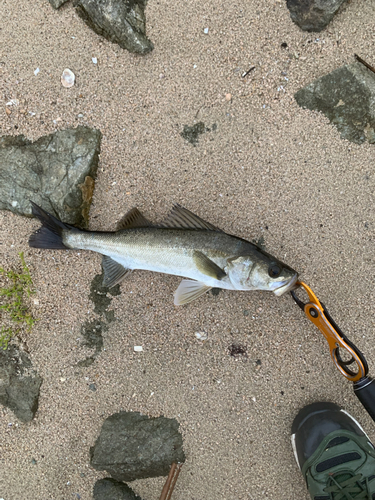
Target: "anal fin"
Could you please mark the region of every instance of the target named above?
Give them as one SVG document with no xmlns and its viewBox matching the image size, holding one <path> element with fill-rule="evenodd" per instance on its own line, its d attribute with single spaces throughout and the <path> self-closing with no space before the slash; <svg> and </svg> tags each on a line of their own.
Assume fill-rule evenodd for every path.
<svg viewBox="0 0 375 500">
<path fill-rule="evenodd" d="M 104 277 L 103 278 L 103 286 L 110 288 L 120 283 L 127 276 L 133 271 L 126 268 L 114 260 L 110 256 L 103 255 L 102 261 L 102 265 Z"/>
<path fill-rule="evenodd" d="M 198 281 L 188 280 L 182 280 L 174 295 L 174 305 L 182 305 L 187 304 L 198 298 L 213 287 L 208 286 L 203 283 Z"/>
</svg>

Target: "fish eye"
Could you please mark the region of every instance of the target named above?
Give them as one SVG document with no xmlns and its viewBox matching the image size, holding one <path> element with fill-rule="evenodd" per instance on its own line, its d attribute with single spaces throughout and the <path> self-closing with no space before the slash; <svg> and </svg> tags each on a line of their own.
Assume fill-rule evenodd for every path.
<svg viewBox="0 0 375 500">
<path fill-rule="evenodd" d="M 277 278 L 280 274 L 282 270 L 280 266 L 279 265 L 275 263 L 271 263 L 268 270 L 268 273 L 271 278 Z"/>
</svg>

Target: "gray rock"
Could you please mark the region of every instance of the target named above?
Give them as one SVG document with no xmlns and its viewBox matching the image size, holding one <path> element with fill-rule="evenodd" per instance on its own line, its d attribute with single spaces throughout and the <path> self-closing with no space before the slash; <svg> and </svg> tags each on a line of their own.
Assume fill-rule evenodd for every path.
<svg viewBox="0 0 375 500">
<path fill-rule="evenodd" d="M 32 368 L 31 361 L 24 352 L 19 351 L 15 346 L 11 345 L 5 350 L 0 349 L 0 403 L 12 410 L 19 419 L 24 422 L 30 422 L 34 417 L 38 407 L 39 390 L 42 383 L 42 379 Z"/>
<path fill-rule="evenodd" d="M 98 470 L 106 470 L 116 481 L 129 481 L 149 477 L 165 476 L 169 474 L 171 463 L 185 462 L 185 456 L 182 447 L 182 437 L 178 430 L 179 425 L 176 420 L 163 417 L 151 418 L 136 412 L 120 412 L 107 418 L 102 427 L 101 432 L 94 446 L 90 449 L 91 465 Z"/>
<path fill-rule="evenodd" d="M 295 99 L 300 106 L 308 109 L 320 111 L 325 114 L 341 133 L 341 137 L 361 145 L 366 140 L 371 143 L 375 143 L 375 74 L 360 63 L 356 62 L 342 67 L 316 80 L 298 91 L 295 95 Z"/>
<path fill-rule="evenodd" d="M 68 1 L 69 0 L 49 0 L 49 1 L 51 5 L 54 9 L 57 9 L 62 5 Z"/>
<path fill-rule="evenodd" d="M 104 478 L 96 482 L 94 486 L 93 495 L 94 500 L 142 500 L 140 496 L 135 495 L 132 489 L 124 483 L 116 481 L 110 478 Z"/>
<path fill-rule="evenodd" d="M 150 52 L 153 48 L 153 44 L 146 36 L 146 24 L 144 11 L 146 4 L 146 0 L 75 0 L 74 4 L 79 15 L 86 23 L 90 27 L 98 34 L 128 50 L 135 53 L 144 54 Z"/>
<path fill-rule="evenodd" d="M 287 5 L 292 19 L 302 30 L 312 32 L 318 32 L 324 29 L 329 23 L 340 7 L 346 0 L 287 0 Z"/>
<path fill-rule="evenodd" d="M 89 210 L 92 198 L 99 157 L 101 137 L 100 131 L 84 127 L 73 129 L 62 130 L 32 142 L 23 136 L 4 136 L 0 138 L 0 209 L 6 209 L 21 215 L 31 216 L 30 199 L 47 211 L 68 223 L 87 227 Z"/>
</svg>

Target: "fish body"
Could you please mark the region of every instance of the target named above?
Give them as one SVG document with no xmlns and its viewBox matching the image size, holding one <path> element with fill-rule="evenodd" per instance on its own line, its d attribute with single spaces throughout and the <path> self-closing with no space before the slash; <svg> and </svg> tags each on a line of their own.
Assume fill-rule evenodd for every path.
<svg viewBox="0 0 375 500">
<path fill-rule="evenodd" d="M 62 223 L 33 204 L 33 213 L 42 221 L 43 227 L 30 237 L 30 246 L 42 248 L 62 248 L 86 250 L 97 252 L 103 255 L 104 286 L 113 286 L 121 281 L 131 270 L 140 269 L 180 276 L 189 279 L 182 281 L 175 295 L 175 305 L 188 303 L 213 287 L 234 290 L 268 290 L 280 295 L 293 288 L 298 277 L 295 271 L 248 241 L 227 234 L 183 208 L 176 205 L 165 222 L 155 227 L 136 209 L 132 209 L 120 223 L 120 229 L 115 232 L 98 232 L 82 231 Z"/>
</svg>

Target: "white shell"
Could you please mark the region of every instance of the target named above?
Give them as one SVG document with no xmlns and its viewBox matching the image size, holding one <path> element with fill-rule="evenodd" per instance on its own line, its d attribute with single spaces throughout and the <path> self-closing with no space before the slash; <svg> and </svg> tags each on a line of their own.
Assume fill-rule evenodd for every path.
<svg viewBox="0 0 375 500">
<path fill-rule="evenodd" d="M 143 351 L 143 347 L 141 346 L 134 346 L 134 352 L 141 352 Z"/>
<path fill-rule="evenodd" d="M 69 69 L 64 69 L 64 70 L 61 77 L 61 82 L 64 87 L 69 88 L 73 86 L 75 81 L 75 76 L 73 72 Z"/>
<path fill-rule="evenodd" d="M 208 336 L 209 335 L 205 332 L 196 332 L 195 335 L 197 339 L 203 341 L 207 340 Z"/>
</svg>

